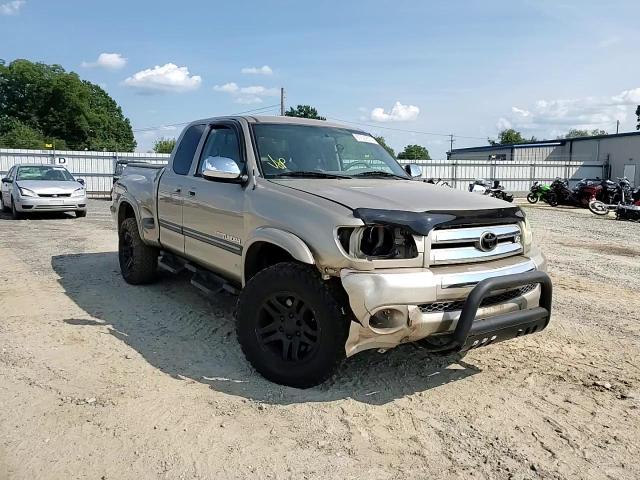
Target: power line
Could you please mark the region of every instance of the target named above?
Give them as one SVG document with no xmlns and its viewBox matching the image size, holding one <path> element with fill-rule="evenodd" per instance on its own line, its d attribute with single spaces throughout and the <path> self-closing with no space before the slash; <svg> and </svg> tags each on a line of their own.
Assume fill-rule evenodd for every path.
<svg viewBox="0 0 640 480">
<path fill-rule="evenodd" d="M 413 130 L 396 128 L 361 122 L 349 121 L 332 117 L 328 117 L 326 118 L 344 123 L 359 125 L 395 131 L 410 133 L 429 135 L 436 136 L 449 137 L 453 134 L 449 134 L 430 132 Z M 453 135 L 454 137 L 461 138 L 475 139 L 486 140 L 486 137 L 480 137 L 457 135 Z"/>
<path fill-rule="evenodd" d="M 133 130 L 133 132 L 141 132 L 157 130 L 166 127 L 172 127 L 183 126 L 192 122 L 190 121 L 184 122 L 168 124 L 164 124 L 159 126 L 147 127 L 138 128 Z M 280 106 L 280 104 L 276 104 L 253 109 L 229 114 L 231 116 L 235 115 L 239 115 L 249 113 L 264 113 L 269 110 Z"/>
</svg>

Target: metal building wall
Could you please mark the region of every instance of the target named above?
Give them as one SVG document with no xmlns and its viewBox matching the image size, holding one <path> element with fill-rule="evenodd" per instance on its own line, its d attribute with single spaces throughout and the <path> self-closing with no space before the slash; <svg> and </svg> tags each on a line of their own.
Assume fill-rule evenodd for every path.
<svg viewBox="0 0 640 480">
<path fill-rule="evenodd" d="M 65 166 L 75 177 L 84 179 L 88 194 L 95 197 L 108 196 L 112 185 L 112 178 L 116 162 L 122 160 L 160 164 L 166 164 L 170 155 L 166 154 L 146 153 L 129 153 L 109 152 L 75 151 L 30 150 L 14 149 L 0 149 L 0 173 L 4 176 L 13 165 L 29 163 L 34 164 L 55 164 Z"/>
</svg>

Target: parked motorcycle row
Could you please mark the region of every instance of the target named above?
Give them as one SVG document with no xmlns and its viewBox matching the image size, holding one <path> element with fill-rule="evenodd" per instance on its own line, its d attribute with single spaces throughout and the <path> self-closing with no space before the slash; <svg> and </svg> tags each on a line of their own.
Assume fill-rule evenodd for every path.
<svg viewBox="0 0 640 480">
<path fill-rule="evenodd" d="M 640 188 L 633 189 L 627 178 L 617 178 L 616 182 L 609 180 L 590 180 L 584 179 L 577 183 L 575 187 L 570 188 L 568 180 L 557 178 L 549 185 L 544 185 L 537 181 L 533 183 L 527 196 L 528 202 L 534 204 L 541 200 L 552 206 L 564 205 L 587 208 L 596 215 L 605 215 L 614 210 L 617 219 L 640 221 Z"/>
</svg>

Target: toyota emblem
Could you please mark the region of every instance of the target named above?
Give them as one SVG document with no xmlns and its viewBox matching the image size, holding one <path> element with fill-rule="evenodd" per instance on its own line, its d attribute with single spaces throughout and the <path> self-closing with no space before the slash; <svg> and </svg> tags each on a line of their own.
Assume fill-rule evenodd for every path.
<svg viewBox="0 0 640 480">
<path fill-rule="evenodd" d="M 492 232 L 484 232 L 480 237 L 478 246 L 481 251 L 488 252 L 493 250 L 497 247 L 498 240 L 497 236 Z"/>
</svg>

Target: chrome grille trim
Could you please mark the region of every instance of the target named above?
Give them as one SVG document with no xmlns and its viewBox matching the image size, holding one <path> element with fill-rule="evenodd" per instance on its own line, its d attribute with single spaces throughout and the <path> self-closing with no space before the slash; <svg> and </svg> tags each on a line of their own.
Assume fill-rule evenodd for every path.
<svg viewBox="0 0 640 480">
<path fill-rule="evenodd" d="M 489 261 L 516 255 L 523 253 L 523 247 L 521 241 L 521 230 L 518 224 L 471 227 L 434 230 L 430 236 L 429 265 L 459 264 Z M 484 251 L 479 248 L 480 240 L 483 234 L 488 232 L 493 233 L 497 238 L 497 245 L 492 251 Z"/>
</svg>

